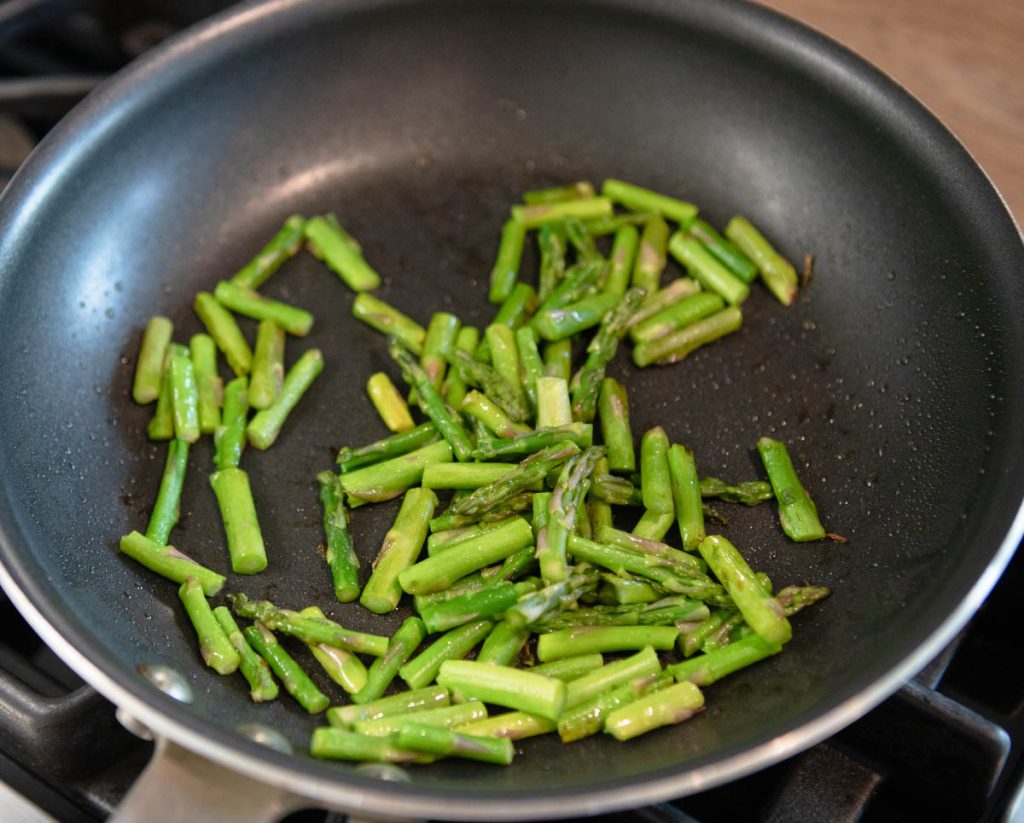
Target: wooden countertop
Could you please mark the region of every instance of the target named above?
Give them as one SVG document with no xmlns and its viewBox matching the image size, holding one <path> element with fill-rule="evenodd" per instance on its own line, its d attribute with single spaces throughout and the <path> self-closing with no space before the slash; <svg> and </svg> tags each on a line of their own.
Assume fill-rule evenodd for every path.
<svg viewBox="0 0 1024 823">
<path fill-rule="evenodd" d="M 1000 190 L 1019 224 L 1024 224 L 1024 0 L 760 0 L 761 3 L 795 18 L 832 37 L 883 70 L 925 104 L 961 140 Z"/>
</svg>

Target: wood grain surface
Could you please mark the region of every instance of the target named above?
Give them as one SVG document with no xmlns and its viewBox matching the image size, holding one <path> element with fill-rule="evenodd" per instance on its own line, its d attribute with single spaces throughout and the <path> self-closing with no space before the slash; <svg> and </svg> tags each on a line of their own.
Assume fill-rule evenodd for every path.
<svg viewBox="0 0 1024 823">
<path fill-rule="evenodd" d="M 954 132 L 988 174 L 1007 201 L 1019 224 L 1024 223 L 1024 0 L 761 0 L 762 4 L 793 17 L 834 38 L 880 68 L 918 98 Z"/>
</svg>

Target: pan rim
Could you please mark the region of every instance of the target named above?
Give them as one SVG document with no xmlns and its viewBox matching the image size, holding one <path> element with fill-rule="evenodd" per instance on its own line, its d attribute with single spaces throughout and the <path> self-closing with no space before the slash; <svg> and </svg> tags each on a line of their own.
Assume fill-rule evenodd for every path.
<svg viewBox="0 0 1024 823">
<path fill-rule="evenodd" d="M 450 817 L 460 813 L 487 820 L 602 812 L 638 806 L 702 790 L 749 774 L 796 753 L 830 736 L 883 700 L 924 665 L 948 643 L 981 604 L 1011 558 L 1024 532 L 1024 505 L 1017 512 L 995 555 L 961 602 L 917 649 L 867 688 L 791 732 L 714 763 L 669 776 L 637 780 L 581 793 L 489 793 L 485 796 L 500 803 L 481 807 L 478 797 L 467 793 L 463 799 L 413 786 L 407 791 L 390 784 L 379 790 L 348 779 L 327 782 L 291 760 L 250 743 L 228 745 L 214 735 L 202 733 L 185 708 L 171 708 L 144 695 L 143 684 L 120 682 L 73 644 L 37 605 L 18 574 L 0 563 L 0 584 L 26 619 L 59 656 L 95 688 L 151 730 L 248 776 L 296 791 L 309 799 L 347 808 L 370 810 L 389 815 Z M 19 197 L 25 179 L 52 157 L 59 157 L 70 132 L 91 120 L 93 112 L 105 113 L 107 100 L 115 100 L 130 86 L 147 80 L 164 64 L 190 52 L 208 50 L 222 36 L 305 3 L 301 0 L 273 0 L 222 14 L 160 47 L 117 78 L 103 85 L 40 150 L 12 183 L 13 199 Z M 816 32 L 778 13 L 756 6 L 757 13 L 797 38 L 794 48 L 809 47 L 809 36 L 830 44 L 833 55 L 846 55 L 860 67 L 863 82 L 868 68 L 892 91 L 906 92 L 872 66 Z M 609 4 L 644 7 L 653 13 L 667 6 L 661 2 L 634 2 Z M 13 542 L 0 524 L 0 549 L 7 555 Z M 514 805 L 498 808 L 502 801 L 514 801 Z M 732 6 L 749 8 L 745 3 L 731 2 Z"/>
</svg>

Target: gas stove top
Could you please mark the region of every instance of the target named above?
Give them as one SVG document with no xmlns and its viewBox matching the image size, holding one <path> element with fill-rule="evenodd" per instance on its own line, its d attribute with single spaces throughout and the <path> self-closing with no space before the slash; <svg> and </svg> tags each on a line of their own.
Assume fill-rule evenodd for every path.
<svg viewBox="0 0 1024 823">
<path fill-rule="evenodd" d="M 923 819 L 967 821 L 1023 820 L 1024 683 L 1016 673 L 1017 625 L 1014 612 L 1024 580 L 1024 555 L 1018 555 L 985 604 L 961 635 L 917 677 L 860 721 L 808 751 L 747 778 L 678 801 L 588 820 L 649 821 L 918 821 Z M 109 816 L 146 764 L 153 745 L 132 736 L 115 719 L 114 708 L 61 663 L 0 594 L 0 788 L 0 820 L 97 821 Z M 230 4 L 222 2 L 88 2 L 84 0 L 26 0 L 0 4 L 0 185 L 4 185 L 43 134 L 103 78 L 175 30 Z M 291 823 L 345 819 L 336 813 L 308 810 L 285 818 Z"/>
</svg>

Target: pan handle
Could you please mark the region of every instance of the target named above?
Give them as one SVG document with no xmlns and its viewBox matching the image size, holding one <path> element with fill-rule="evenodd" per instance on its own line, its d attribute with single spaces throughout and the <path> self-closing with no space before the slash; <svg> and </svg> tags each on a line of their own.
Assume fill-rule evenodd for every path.
<svg viewBox="0 0 1024 823">
<path fill-rule="evenodd" d="M 269 823 L 280 819 L 290 812 L 307 807 L 311 804 L 286 790 L 256 781 L 193 753 L 164 738 L 157 737 L 152 759 L 110 819 L 111 823 L 151 823 L 158 820 L 167 823 L 220 823 L 227 820 L 244 820 L 248 823 Z"/>
</svg>

